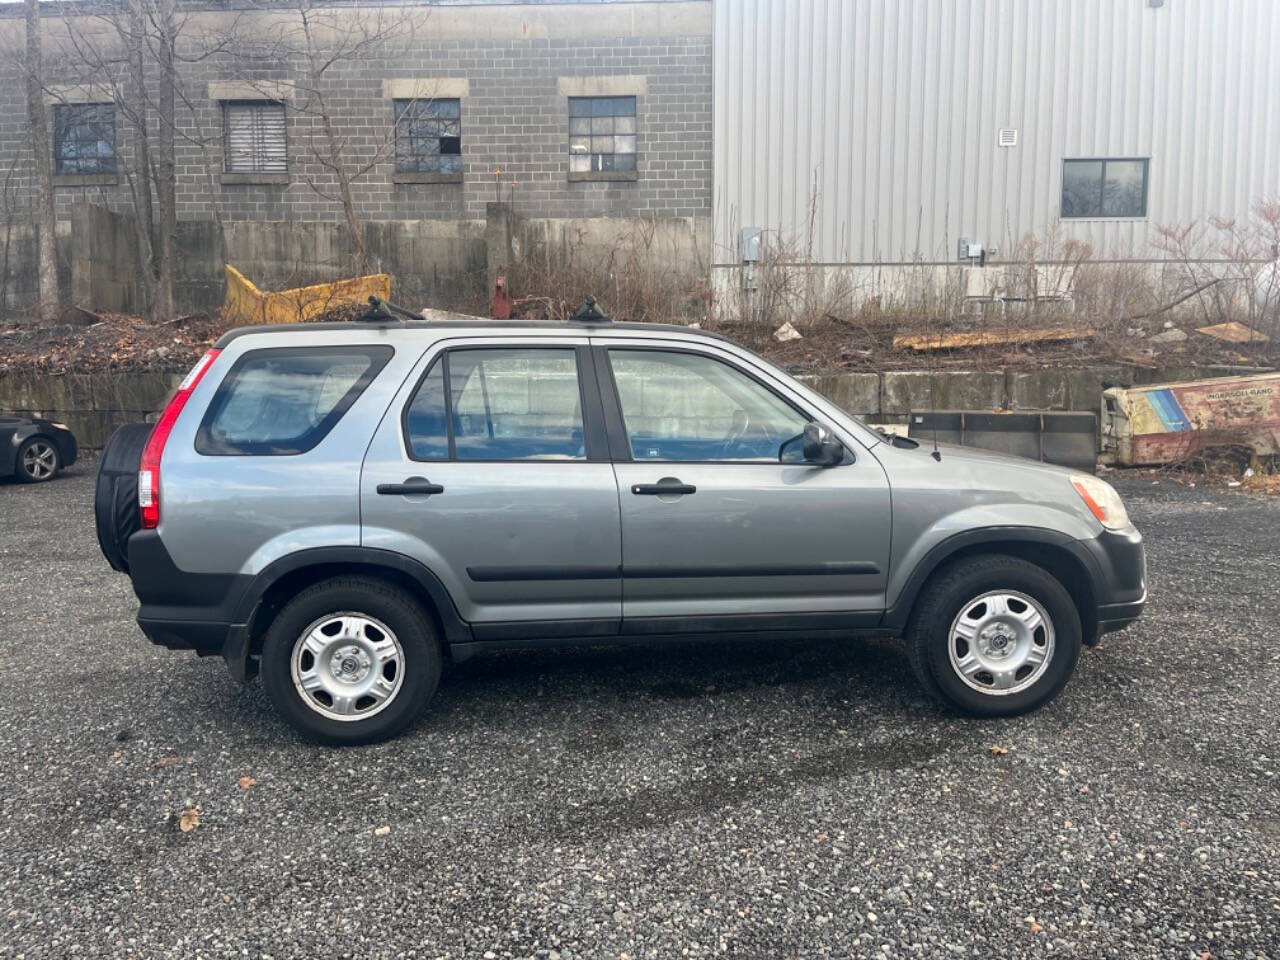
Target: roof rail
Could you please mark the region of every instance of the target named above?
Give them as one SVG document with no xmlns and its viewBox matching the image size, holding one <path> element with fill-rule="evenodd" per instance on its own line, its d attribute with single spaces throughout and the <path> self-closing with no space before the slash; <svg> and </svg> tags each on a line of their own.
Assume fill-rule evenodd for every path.
<svg viewBox="0 0 1280 960">
<path fill-rule="evenodd" d="M 604 323 L 612 323 L 612 318 L 601 311 L 594 296 L 590 295 L 576 313 L 569 318 L 570 322 L 603 324 Z"/>
</svg>

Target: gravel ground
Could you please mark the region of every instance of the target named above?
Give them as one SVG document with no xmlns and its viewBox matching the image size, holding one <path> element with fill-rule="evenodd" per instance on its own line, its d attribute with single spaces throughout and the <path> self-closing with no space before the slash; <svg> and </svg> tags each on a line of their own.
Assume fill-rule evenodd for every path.
<svg viewBox="0 0 1280 960">
<path fill-rule="evenodd" d="M 1036 715 L 1013 721 L 973 721 L 944 715 L 924 702 L 898 646 L 890 642 L 764 644 L 512 654 L 473 661 L 452 670 L 425 720 L 406 737 L 377 747 L 331 751 L 302 744 L 272 712 L 258 684 L 239 689 L 219 662 L 152 648 L 137 630 L 128 580 L 107 570 L 91 531 L 92 462 L 45 487 L 0 486 L 0 662 L 5 666 L 0 716 L 8 747 L 0 753 L 0 957 L 699 957 L 1280 957 L 1280 737 L 1276 691 L 1280 678 L 1280 501 L 1125 476 L 1119 483 L 1148 542 L 1152 598 L 1142 621 L 1086 656 L 1063 697 Z M 179 827 L 185 810 L 199 812 L 194 830 Z"/>
</svg>

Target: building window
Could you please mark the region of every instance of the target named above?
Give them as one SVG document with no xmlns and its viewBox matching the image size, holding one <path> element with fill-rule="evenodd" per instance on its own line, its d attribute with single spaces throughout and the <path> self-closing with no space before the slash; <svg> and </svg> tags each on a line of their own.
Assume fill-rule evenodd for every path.
<svg viewBox="0 0 1280 960">
<path fill-rule="evenodd" d="M 59 105 L 53 108 L 55 174 L 71 176 L 113 174 L 117 173 L 115 146 L 115 110 L 113 104 L 87 104 Z"/>
<path fill-rule="evenodd" d="M 460 99 L 395 99 L 394 104 L 396 123 L 396 171 L 404 173 L 462 173 L 460 122 Z"/>
<path fill-rule="evenodd" d="M 636 172 L 636 96 L 619 97 L 568 97 L 570 173 L 601 172 Z"/>
<path fill-rule="evenodd" d="M 1063 162 L 1061 213 L 1063 218 L 1146 217 L 1147 211 L 1148 159 L 1070 159 Z"/>
<path fill-rule="evenodd" d="M 285 113 L 284 104 L 276 101 L 255 100 L 251 101 L 227 101 L 223 102 L 224 170 L 228 173 L 287 173 L 287 161 Z"/>
</svg>

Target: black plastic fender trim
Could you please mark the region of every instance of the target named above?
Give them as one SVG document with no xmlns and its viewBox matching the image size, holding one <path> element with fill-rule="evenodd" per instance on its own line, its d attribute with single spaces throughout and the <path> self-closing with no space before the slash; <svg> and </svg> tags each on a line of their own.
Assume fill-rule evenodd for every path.
<svg viewBox="0 0 1280 960">
<path fill-rule="evenodd" d="M 233 615 L 232 623 L 249 624 L 263 597 L 273 584 L 286 575 L 311 567 L 334 565 L 357 568 L 346 571 L 352 573 L 362 572 L 358 568 L 389 568 L 405 575 L 418 584 L 430 599 L 444 631 L 444 641 L 450 644 L 473 641 L 471 630 L 459 614 L 452 598 L 439 578 L 426 565 L 401 553 L 376 548 L 355 546 L 336 546 L 305 549 L 277 559 L 253 576 L 242 594 Z"/>
<path fill-rule="evenodd" d="M 925 583 L 939 566 L 960 551 L 970 547 L 1005 542 L 1037 543 L 1063 549 L 1082 564 L 1097 596 L 1101 575 L 1095 560 L 1075 539 L 1066 534 L 1046 528 L 1019 526 L 995 526 L 963 531 L 949 537 L 932 547 L 917 564 L 892 606 L 887 608 L 881 620 L 880 627 L 897 632 L 905 628 L 919 594 Z"/>
</svg>

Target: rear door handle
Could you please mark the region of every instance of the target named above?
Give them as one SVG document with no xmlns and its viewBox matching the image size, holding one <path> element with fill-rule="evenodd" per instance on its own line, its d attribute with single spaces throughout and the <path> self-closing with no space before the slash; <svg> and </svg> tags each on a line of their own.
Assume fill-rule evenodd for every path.
<svg viewBox="0 0 1280 960">
<path fill-rule="evenodd" d="M 376 492 L 380 495 L 422 495 L 439 494 L 444 492 L 444 487 L 421 477 L 411 477 L 400 483 L 387 483 L 377 485 Z"/>
<path fill-rule="evenodd" d="M 677 478 L 663 478 L 656 483 L 648 484 L 634 484 L 631 488 L 631 492 L 636 495 L 677 495 L 694 494 L 697 489 L 695 485 L 682 483 Z"/>
</svg>

